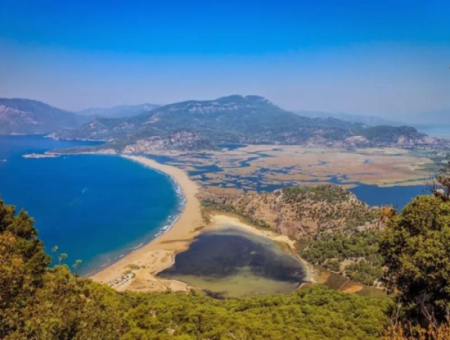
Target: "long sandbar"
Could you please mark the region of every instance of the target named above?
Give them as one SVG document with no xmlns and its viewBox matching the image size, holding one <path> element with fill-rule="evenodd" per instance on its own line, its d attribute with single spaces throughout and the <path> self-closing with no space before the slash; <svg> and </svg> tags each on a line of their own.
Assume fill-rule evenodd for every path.
<svg viewBox="0 0 450 340">
<path fill-rule="evenodd" d="M 110 283 L 123 277 L 124 273 L 132 269 L 134 278 L 113 287 L 118 290 L 151 291 L 164 291 L 169 288 L 178 291 L 188 290 L 189 288 L 186 284 L 172 280 L 167 280 L 156 277 L 159 272 L 169 267 L 173 264 L 175 254 L 188 248 L 194 237 L 199 234 L 203 223 L 201 211 L 201 206 L 197 196 L 199 189 L 198 185 L 190 179 L 186 173 L 182 170 L 171 166 L 160 164 L 153 160 L 140 156 L 124 156 L 123 157 L 141 164 L 148 167 L 158 170 L 172 177 L 180 187 L 183 193 L 185 200 L 185 206 L 179 218 L 170 229 L 146 245 L 127 255 L 118 261 L 97 273 L 91 277 L 93 280 L 105 283 Z"/>
<path fill-rule="evenodd" d="M 293 251 L 295 250 L 295 242 L 284 235 L 280 235 L 270 230 L 263 230 L 243 222 L 237 216 L 221 213 L 213 213 L 209 224 L 205 225 L 201 211 L 201 205 L 197 197 L 199 190 L 198 185 L 190 179 L 184 171 L 176 167 L 160 164 L 153 160 L 140 156 L 127 156 L 123 157 L 164 173 L 172 177 L 180 187 L 186 200 L 184 208 L 179 218 L 170 229 L 146 245 L 138 249 L 111 265 L 92 276 L 93 280 L 109 284 L 117 280 L 121 283 L 114 285 L 115 290 L 150 291 L 164 291 L 168 289 L 175 291 L 187 291 L 191 288 L 188 284 L 174 280 L 159 278 L 157 274 L 172 265 L 175 259 L 175 255 L 187 249 L 195 237 L 205 229 L 212 229 L 230 225 L 273 240 L 285 244 Z M 305 262 L 305 267 L 308 281 L 314 281 L 309 267 Z M 132 270 L 132 276 L 124 276 L 126 272 Z"/>
</svg>

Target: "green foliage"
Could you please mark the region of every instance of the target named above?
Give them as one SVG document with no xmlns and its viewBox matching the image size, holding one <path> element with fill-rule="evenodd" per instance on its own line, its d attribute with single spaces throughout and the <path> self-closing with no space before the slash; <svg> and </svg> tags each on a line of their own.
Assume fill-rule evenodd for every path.
<svg viewBox="0 0 450 340">
<path fill-rule="evenodd" d="M 82 263 L 82 260 L 79 259 L 78 258 L 72 266 L 72 269 L 74 270 L 75 274 L 81 265 Z"/>
<path fill-rule="evenodd" d="M 439 196 L 445 200 L 450 200 L 450 155 L 447 155 L 446 162 L 438 164 L 438 172 L 435 178 L 435 183 L 432 183 L 434 188 L 432 188 L 435 193 L 442 191 Z"/>
<path fill-rule="evenodd" d="M 450 202 L 434 196 L 420 196 L 404 208 L 401 214 L 392 218 L 387 228 L 381 244 L 381 252 L 384 257 L 387 270 L 385 280 L 388 287 L 398 293 L 398 298 L 410 311 L 411 316 L 419 317 L 424 315 L 430 322 L 434 320 L 442 321 L 447 317 L 450 304 Z"/>
<path fill-rule="evenodd" d="M 282 189 L 284 196 L 285 204 L 298 205 L 296 218 L 302 220 L 307 212 L 310 218 L 316 220 L 319 227 L 319 232 L 323 231 L 328 232 L 332 229 L 343 229 L 350 230 L 363 225 L 367 222 L 373 222 L 381 215 L 378 209 L 371 208 L 356 199 L 348 190 L 336 185 L 329 184 L 310 188 L 300 188 L 294 187 Z M 309 202 L 320 203 L 325 203 L 318 209 L 312 208 Z M 306 207 L 301 206 L 302 203 L 307 203 Z"/>
<path fill-rule="evenodd" d="M 170 294 L 155 294 L 139 295 L 141 299 L 137 307 L 131 310 L 127 316 L 132 326 L 125 338 L 131 339 L 138 334 L 144 339 L 162 339 L 169 338 L 167 334 L 170 330 L 174 337 L 184 335 L 186 339 L 316 339 L 377 339 L 382 332 L 382 326 L 386 319 L 385 313 L 390 303 L 385 300 L 378 300 L 340 293 L 324 287 L 313 287 L 293 294 L 226 300 L 215 300 L 200 295 Z"/>
<path fill-rule="evenodd" d="M 350 192 L 338 186 L 332 185 L 320 185 L 320 186 L 309 188 L 299 188 L 295 187 L 287 188 L 283 189 L 283 192 L 286 196 L 288 202 L 297 202 L 306 199 L 311 199 L 315 201 L 325 201 L 329 203 L 333 203 L 345 201 L 350 196 Z"/>
<path fill-rule="evenodd" d="M 306 260 L 311 263 L 325 267 L 336 272 L 340 272 L 351 279 L 366 284 L 373 285 L 375 280 L 379 280 L 382 276 L 382 264 L 383 260 L 379 250 L 379 243 L 381 239 L 381 232 L 377 230 L 358 232 L 352 234 L 334 233 L 322 234 L 310 241 L 308 245 L 301 251 L 300 255 Z M 341 268 L 341 262 L 350 260 L 354 262 L 344 268 Z"/>
<path fill-rule="evenodd" d="M 33 221 L 23 210 L 16 216 L 15 208 L 11 206 L 6 206 L 0 199 L 0 321 L 0 338 L 2 338 L 10 332 L 24 324 L 23 315 L 23 308 L 29 304 L 33 296 L 40 287 L 42 287 L 47 266 L 50 262 L 50 258 L 45 254 L 43 246 L 41 242 L 37 237 L 37 232 L 33 225 Z"/>
<path fill-rule="evenodd" d="M 125 298 L 107 286 L 97 284 L 71 274 L 66 266 L 57 266 L 46 273 L 43 286 L 33 295 L 28 305 L 23 308 L 24 324 L 8 334 L 5 339 L 119 339 L 121 334 L 126 331 L 126 324 L 123 320 L 126 311 L 131 304 Z"/>
<path fill-rule="evenodd" d="M 194 292 L 187 294 L 165 293 L 119 293 L 108 287 L 72 274 L 67 266 L 57 266 L 52 269 L 45 269 L 50 261 L 36 235 L 32 220 L 22 211 L 17 217 L 13 208 L 6 206 L 0 200 L 0 339 L 149 339 L 284 339 L 313 339 L 317 340 L 350 339 L 377 339 L 382 334 L 390 301 L 345 294 L 321 286 L 305 289 L 289 295 L 266 296 L 242 299 L 216 300 Z"/>
<path fill-rule="evenodd" d="M 383 275 L 383 270 L 379 263 L 375 264 L 362 259 L 361 261 L 351 264 L 345 267 L 345 273 L 351 280 L 363 283 L 367 285 L 373 285 L 375 280 L 380 280 Z"/>
</svg>

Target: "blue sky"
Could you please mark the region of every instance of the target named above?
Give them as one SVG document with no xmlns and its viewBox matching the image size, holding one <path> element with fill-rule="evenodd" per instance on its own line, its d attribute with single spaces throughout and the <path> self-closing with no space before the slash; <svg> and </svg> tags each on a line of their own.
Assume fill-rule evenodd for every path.
<svg viewBox="0 0 450 340">
<path fill-rule="evenodd" d="M 34 98 L 67 109 L 76 110 L 91 106 L 107 106 L 147 102 L 166 103 L 189 99 L 209 99 L 234 93 L 262 95 L 289 110 L 304 109 L 373 114 L 391 117 L 450 107 L 450 1 L 83 1 L 44 1 L 0 0 L 0 96 Z"/>
</svg>

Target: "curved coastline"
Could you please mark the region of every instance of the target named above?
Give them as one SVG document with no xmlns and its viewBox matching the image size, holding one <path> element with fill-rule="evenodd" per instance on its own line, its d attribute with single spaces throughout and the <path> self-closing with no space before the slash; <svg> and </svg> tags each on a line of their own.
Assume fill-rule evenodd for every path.
<svg viewBox="0 0 450 340">
<path fill-rule="evenodd" d="M 160 272 L 173 264 L 175 254 L 188 248 L 195 236 L 199 234 L 203 221 L 200 203 L 197 197 L 199 190 L 198 185 L 189 179 L 188 175 L 180 169 L 171 166 L 160 164 L 153 160 L 140 156 L 121 155 L 125 158 L 134 161 L 170 176 L 182 192 L 185 202 L 181 213 L 172 226 L 163 231 L 153 240 L 149 243 L 128 254 L 114 263 L 91 276 L 93 280 L 109 284 L 118 290 L 153 291 L 164 291 L 168 289 L 185 291 L 189 289 L 187 285 L 178 281 L 162 279 L 155 276 Z M 126 273 L 132 269 L 133 274 L 126 277 Z M 116 285 L 111 284 L 118 280 L 121 284 Z"/>
<path fill-rule="evenodd" d="M 180 169 L 175 167 L 161 164 L 151 159 L 141 156 L 120 155 L 125 158 L 139 163 L 154 170 L 159 171 L 171 177 L 184 199 L 183 210 L 174 221 L 172 225 L 168 224 L 166 230 L 162 229 L 151 242 L 137 249 L 121 258 L 116 262 L 101 270 L 90 277 L 94 280 L 108 284 L 118 291 L 130 290 L 135 291 L 165 291 L 169 289 L 173 291 L 189 291 L 192 287 L 186 283 L 172 279 L 160 277 L 156 275 L 173 265 L 175 260 L 175 255 L 188 249 L 190 245 L 198 235 L 206 229 L 212 229 L 226 225 L 230 225 L 286 245 L 294 255 L 295 242 L 284 235 L 279 235 L 272 232 L 259 229 L 240 221 L 238 217 L 220 213 L 211 215 L 211 222 L 207 226 L 203 219 L 200 202 L 197 196 L 200 189 L 198 185 L 188 177 L 187 173 Z M 315 281 L 310 267 L 302 261 L 305 271 L 305 280 L 309 282 Z"/>
</svg>

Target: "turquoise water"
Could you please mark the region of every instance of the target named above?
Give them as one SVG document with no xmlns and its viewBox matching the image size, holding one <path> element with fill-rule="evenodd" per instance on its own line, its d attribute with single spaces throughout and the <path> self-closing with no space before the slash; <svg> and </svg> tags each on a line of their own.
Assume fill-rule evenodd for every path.
<svg viewBox="0 0 450 340">
<path fill-rule="evenodd" d="M 40 237 L 44 242 L 47 251 L 51 256 L 51 248 L 56 244 L 62 252 L 68 254 L 67 264 L 71 265 L 78 259 L 84 261 L 79 273 L 88 274 L 97 270 L 152 239 L 174 220 L 182 207 L 181 198 L 173 181 L 165 175 L 118 156 L 84 155 L 36 159 L 22 158 L 23 154 L 44 152 L 48 150 L 91 144 L 93 142 L 57 141 L 38 136 L 0 136 L 0 195 L 5 202 L 27 210 L 36 222 Z"/>
</svg>

